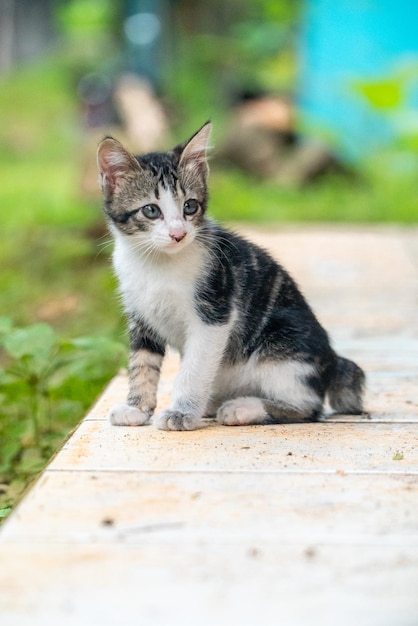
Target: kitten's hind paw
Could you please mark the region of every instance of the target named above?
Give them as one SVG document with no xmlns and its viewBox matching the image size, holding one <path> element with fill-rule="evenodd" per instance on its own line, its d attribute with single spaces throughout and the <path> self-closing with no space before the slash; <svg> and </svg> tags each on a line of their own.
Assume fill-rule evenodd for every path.
<svg viewBox="0 0 418 626">
<path fill-rule="evenodd" d="M 246 397 L 242 398 L 238 398 L 224 402 L 218 410 L 216 418 L 217 422 L 229 426 L 244 425 L 261 424 L 265 422 L 268 417 L 263 404 L 262 400 L 254 397 Z"/>
<path fill-rule="evenodd" d="M 111 409 L 109 413 L 109 419 L 112 425 L 121 426 L 141 426 L 147 424 L 150 420 L 150 415 L 133 406 L 123 403 L 116 403 Z"/>
<path fill-rule="evenodd" d="M 202 423 L 201 419 L 195 417 L 195 416 L 170 409 L 166 409 L 153 418 L 153 423 L 155 427 L 162 430 L 183 431 L 191 431 L 202 427 Z"/>
</svg>

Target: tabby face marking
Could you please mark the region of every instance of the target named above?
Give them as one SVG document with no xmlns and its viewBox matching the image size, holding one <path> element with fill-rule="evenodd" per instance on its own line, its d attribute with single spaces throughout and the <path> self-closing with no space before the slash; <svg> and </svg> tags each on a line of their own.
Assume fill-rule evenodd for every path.
<svg viewBox="0 0 418 626">
<path fill-rule="evenodd" d="M 155 252 L 163 252 L 169 254 L 176 253 L 194 240 L 197 231 L 198 215 L 188 216 L 184 214 L 183 206 L 186 201 L 186 197 L 183 193 L 173 194 L 171 188 L 165 188 L 161 185 L 153 195 L 147 197 L 142 207 L 133 215 L 129 219 L 127 223 L 127 229 L 119 229 L 134 239 L 137 244 L 138 249 L 142 248 L 150 253 Z M 155 207 L 159 211 L 156 218 L 147 217 L 148 207 Z"/>
<path fill-rule="evenodd" d="M 211 125 L 206 125 L 199 133 L 184 145 L 176 147 L 173 151 L 166 153 L 153 153 L 133 158 L 117 140 L 110 138 L 104 139 L 99 146 L 98 157 L 101 184 L 104 197 L 104 206 L 112 231 L 116 230 L 136 240 L 138 249 L 149 255 L 162 252 L 170 255 L 183 249 L 195 239 L 198 229 L 202 225 L 207 203 L 207 179 L 208 169 L 205 157 L 205 150 Z"/>
</svg>

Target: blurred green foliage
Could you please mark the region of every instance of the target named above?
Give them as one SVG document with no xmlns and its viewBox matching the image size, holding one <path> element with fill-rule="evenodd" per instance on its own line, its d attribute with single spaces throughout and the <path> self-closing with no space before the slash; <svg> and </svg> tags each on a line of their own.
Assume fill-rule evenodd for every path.
<svg viewBox="0 0 418 626">
<path fill-rule="evenodd" d="M 57 22 L 64 33 L 76 36 L 85 36 L 92 37 L 109 31 L 112 21 L 115 16 L 115 9 L 117 3 L 106 0 L 72 0 L 58 6 L 56 12 L 56 16 Z"/>
<path fill-rule="evenodd" d="M 181 22 L 176 25 L 178 32 L 174 42 L 175 53 L 165 66 L 165 98 L 181 112 L 177 119 L 177 125 L 183 136 L 190 132 L 190 127 L 199 127 L 204 119 L 213 118 L 215 111 L 218 120 L 223 121 L 229 109 L 231 101 L 242 91 L 281 91 L 293 93 L 295 89 L 297 64 L 296 43 L 299 18 L 303 4 L 301 0 L 290 2 L 283 0 L 234 0 L 229 11 L 229 19 L 217 19 L 215 27 L 204 22 L 194 29 L 186 28 Z M 214 0 L 211 6 L 214 15 L 222 16 L 225 11 L 220 9 L 224 0 Z"/>
<path fill-rule="evenodd" d="M 39 323 L 21 328 L 14 328 L 11 318 L 0 318 L 0 346 L 3 351 L 3 366 L 0 370 L 0 485 L 0 520 L 4 518 L 12 505 L 33 475 L 40 471 L 71 428 L 102 388 L 103 384 L 124 361 L 126 349 L 122 344 L 103 337 L 88 337 L 63 340 L 49 324 Z"/>
<path fill-rule="evenodd" d="M 401 105 L 403 100 L 402 93 L 402 81 L 398 79 L 388 79 L 371 82 L 355 81 L 353 84 L 354 89 L 365 98 L 368 103 L 375 108 L 381 110 L 391 110 Z"/>
<path fill-rule="evenodd" d="M 408 100 L 408 95 L 413 91 L 418 73 L 418 65 L 416 61 L 411 61 L 407 63 L 403 62 L 400 66 L 395 68 L 391 74 L 378 80 L 352 80 L 352 87 L 353 93 L 362 98 L 373 111 L 383 120 L 390 121 L 391 135 L 391 151 L 401 152 L 409 158 L 416 170 L 418 166 L 418 114 L 416 109 L 412 109 L 411 104 Z"/>
</svg>

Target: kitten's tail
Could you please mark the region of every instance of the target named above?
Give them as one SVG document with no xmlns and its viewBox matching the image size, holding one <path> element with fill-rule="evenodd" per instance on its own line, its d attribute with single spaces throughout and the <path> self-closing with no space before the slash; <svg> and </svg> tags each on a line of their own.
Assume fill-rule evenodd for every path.
<svg viewBox="0 0 418 626">
<path fill-rule="evenodd" d="M 336 368 L 327 391 L 329 401 L 331 406 L 337 413 L 344 414 L 361 414 L 363 411 L 363 396 L 365 384 L 365 375 L 363 371 L 357 364 L 350 360 L 337 355 Z"/>
</svg>

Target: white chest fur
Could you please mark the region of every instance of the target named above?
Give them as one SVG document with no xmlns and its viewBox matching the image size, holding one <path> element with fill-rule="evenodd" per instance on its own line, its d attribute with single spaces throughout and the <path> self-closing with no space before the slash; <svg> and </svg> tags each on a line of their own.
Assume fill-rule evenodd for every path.
<svg viewBox="0 0 418 626">
<path fill-rule="evenodd" d="M 195 286 L 204 264 L 202 249 L 194 242 L 178 254 L 172 255 L 147 256 L 137 252 L 132 244 L 124 238 L 116 237 L 113 258 L 113 263 L 120 285 L 120 289 L 125 309 L 130 313 L 136 313 L 143 319 L 170 345 L 183 353 L 187 328 L 195 317 L 194 302 Z"/>
</svg>

